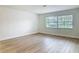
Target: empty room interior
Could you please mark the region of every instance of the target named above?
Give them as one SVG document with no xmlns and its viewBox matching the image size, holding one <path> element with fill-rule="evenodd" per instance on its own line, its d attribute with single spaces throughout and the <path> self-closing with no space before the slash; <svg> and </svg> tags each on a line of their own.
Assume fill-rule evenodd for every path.
<svg viewBox="0 0 79 59">
<path fill-rule="evenodd" d="M 0 53 L 79 53 L 79 5 L 0 5 Z"/>
</svg>

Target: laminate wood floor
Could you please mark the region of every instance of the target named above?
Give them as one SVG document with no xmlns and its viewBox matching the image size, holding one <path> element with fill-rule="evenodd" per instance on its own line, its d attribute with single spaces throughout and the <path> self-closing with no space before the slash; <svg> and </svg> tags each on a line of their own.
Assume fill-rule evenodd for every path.
<svg viewBox="0 0 79 59">
<path fill-rule="evenodd" d="M 0 52 L 3 53 L 78 53 L 79 51 L 79 40 L 78 39 L 74 39 L 66 38 L 58 37 L 50 35 L 44 34 L 33 34 L 35 35 L 31 35 L 19 37 L 11 39 L 0 41 Z"/>
</svg>

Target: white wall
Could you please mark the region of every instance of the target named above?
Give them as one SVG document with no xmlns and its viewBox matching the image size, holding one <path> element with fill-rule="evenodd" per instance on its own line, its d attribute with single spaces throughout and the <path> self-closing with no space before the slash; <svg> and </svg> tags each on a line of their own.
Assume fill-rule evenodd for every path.
<svg viewBox="0 0 79 59">
<path fill-rule="evenodd" d="M 66 36 L 79 38 L 79 9 L 66 10 L 64 11 L 50 13 L 42 14 L 39 15 L 39 20 L 38 19 L 38 15 L 37 15 L 33 13 L 22 11 L 8 8 L 4 7 L 0 7 L 0 40 L 3 40 L 16 37 L 27 35 L 37 33 L 38 31 L 42 33 L 50 34 L 57 35 Z M 45 25 L 44 19 L 45 20 L 44 18 L 47 16 L 56 15 L 64 15 L 65 14 L 73 14 L 74 16 L 74 20 L 73 18 L 74 24 L 73 22 L 74 26 L 73 29 L 58 29 L 46 28 Z M 39 26 L 38 27 L 38 23 L 39 21 Z"/>
<path fill-rule="evenodd" d="M 38 27 L 37 29 L 38 25 L 37 15 L 29 12 L 21 11 L 17 10 L 4 7 L 0 7 L 0 40 L 3 40 L 16 37 L 30 34 L 37 33 L 38 31 Z"/>
<path fill-rule="evenodd" d="M 39 15 L 39 23 L 40 21 L 39 25 L 40 29 L 39 27 L 39 32 L 49 34 L 62 36 L 66 36 L 70 37 L 79 38 L 79 8 L 75 9 L 65 10 L 64 11 L 54 12 L 50 13 L 42 14 Z M 54 16 L 52 15 L 56 16 L 54 15 L 58 16 L 65 15 L 69 15 L 67 14 L 72 14 L 73 16 L 73 29 L 60 29 L 46 28 L 45 25 L 45 17 L 48 16 Z"/>
</svg>

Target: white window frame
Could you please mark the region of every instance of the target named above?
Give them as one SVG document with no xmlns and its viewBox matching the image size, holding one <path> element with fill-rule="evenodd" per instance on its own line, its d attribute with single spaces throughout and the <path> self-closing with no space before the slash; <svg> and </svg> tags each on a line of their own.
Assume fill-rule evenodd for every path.
<svg viewBox="0 0 79 59">
<path fill-rule="evenodd" d="M 62 28 L 67 29 L 65 28 L 70 29 L 74 28 L 73 27 L 73 15 L 62 15 L 60 16 L 50 16 L 45 18 L 46 21 L 44 22 L 47 24 L 45 24 L 47 28 Z M 66 19 L 63 20 L 63 22 L 65 22 L 65 24 L 62 26 L 64 27 L 59 27 L 59 17 L 63 18 L 64 16 L 64 18 L 69 17 L 71 17 L 71 21 L 70 23 L 72 23 L 70 25 L 72 26 L 68 28 L 68 27 L 65 27 L 68 25 L 69 26 L 69 24 L 67 24 L 66 23 Z M 46 20 L 50 20 L 48 19 L 53 17 L 57 17 L 56 20 L 57 18 L 56 27 L 51 26 L 49 25 L 50 23 L 48 25 L 48 21 Z M 69 21 L 70 21 L 70 20 L 67 20 Z M 51 21 L 51 23 L 52 23 L 52 22 Z M 62 23 L 62 22 L 61 21 L 61 23 Z"/>
</svg>

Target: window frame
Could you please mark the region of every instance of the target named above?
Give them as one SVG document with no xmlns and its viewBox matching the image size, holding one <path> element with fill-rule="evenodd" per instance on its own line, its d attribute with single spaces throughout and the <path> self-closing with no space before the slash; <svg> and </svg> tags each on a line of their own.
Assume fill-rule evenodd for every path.
<svg viewBox="0 0 79 59">
<path fill-rule="evenodd" d="M 71 29 L 73 28 L 73 15 L 62 15 L 60 16 L 47 16 L 45 19 L 45 27 L 49 28 L 58 29 Z M 71 16 L 71 28 L 68 27 L 68 28 L 67 27 L 65 28 L 66 25 L 69 25 L 67 24 L 65 24 L 63 28 L 60 28 L 59 25 L 59 21 L 58 17 L 62 17 L 65 16 L 63 17 Z M 58 27 L 53 27 L 51 26 L 47 27 L 47 21 L 46 23 L 48 17 L 49 18 L 50 17 L 57 17 L 57 24 L 56 22 L 57 26 Z M 64 22 L 66 21 L 65 19 Z M 70 21 L 69 19 L 68 21 Z"/>
<path fill-rule="evenodd" d="M 47 27 L 47 25 L 48 21 L 47 23 L 47 18 L 50 17 L 58 17 L 56 16 L 47 16 L 45 19 L 45 27 L 46 27 L 49 28 L 53 28 L 54 29 L 58 28 L 58 26 L 56 22 L 56 27 L 52 27 L 50 26 Z M 58 23 L 58 20 L 57 21 Z"/>
</svg>

